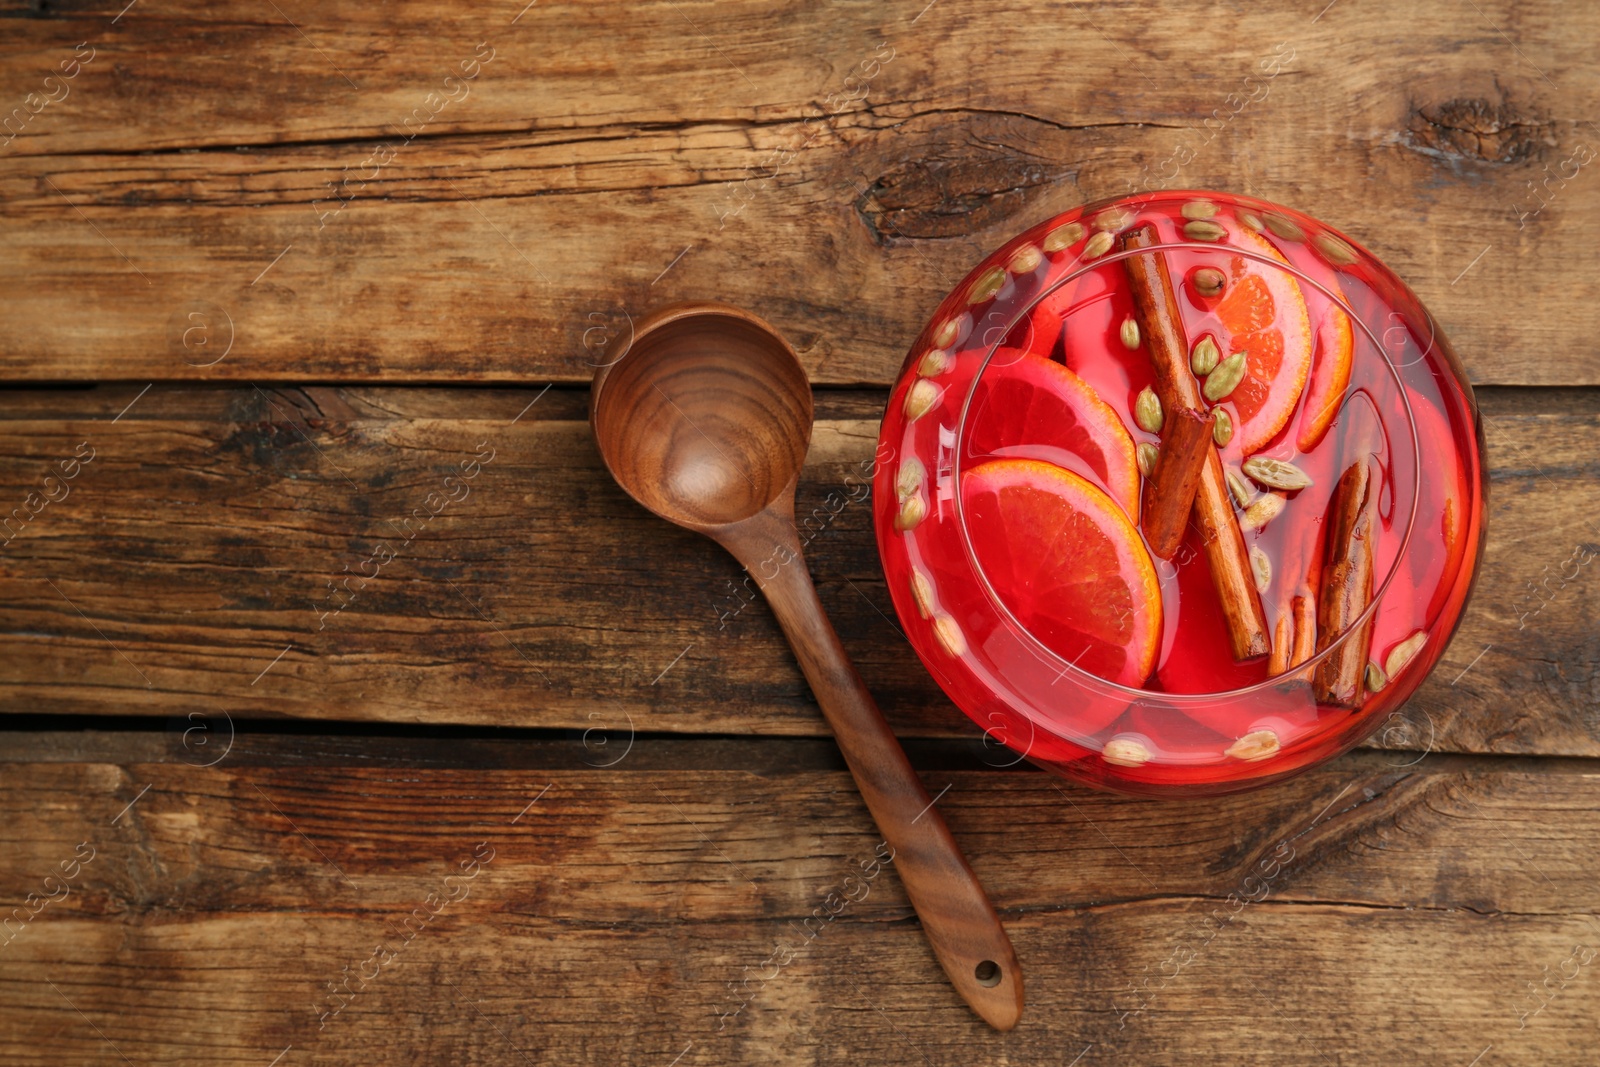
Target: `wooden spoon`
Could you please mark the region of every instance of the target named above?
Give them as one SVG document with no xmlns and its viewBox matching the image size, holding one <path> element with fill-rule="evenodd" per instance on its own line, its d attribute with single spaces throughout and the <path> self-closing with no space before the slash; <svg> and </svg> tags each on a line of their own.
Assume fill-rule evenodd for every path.
<svg viewBox="0 0 1600 1067">
<path fill-rule="evenodd" d="M 842 646 L 814 591 L 794 519 L 794 493 L 811 434 L 813 412 L 810 385 L 794 351 L 765 321 L 738 308 L 709 302 L 664 308 L 641 321 L 625 354 L 597 372 L 592 386 L 591 422 L 604 462 L 622 488 L 659 517 L 713 538 L 743 564 L 762 590 L 787 637 L 885 841 L 931 945 L 956 990 L 995 1029 L 1010 1030 L 1020 1018 L 1023 1002 L 1022 972 L 997 914 Z"/>
</svg>

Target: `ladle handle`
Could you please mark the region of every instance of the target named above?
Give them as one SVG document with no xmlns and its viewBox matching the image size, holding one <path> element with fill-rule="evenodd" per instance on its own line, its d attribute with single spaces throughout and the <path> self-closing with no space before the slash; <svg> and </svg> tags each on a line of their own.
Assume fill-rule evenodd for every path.
<svg viewBox="0 0 1600 1067">
<path fill-rule="evenodd" d="M 999 1031 L 1010 1030 L 1019 1020 L 1023 1005 L 1023 979 L 1014 951 L 995 909 L 840 642 L 818 598 L 791 518 L 765 511 L 717 537 L 751 572 L 768 600 L 821 707 L 863 797 L 893 855 L 893 862 L 939 961 L 958 992 L 983 1019 Z"/>
</svg>

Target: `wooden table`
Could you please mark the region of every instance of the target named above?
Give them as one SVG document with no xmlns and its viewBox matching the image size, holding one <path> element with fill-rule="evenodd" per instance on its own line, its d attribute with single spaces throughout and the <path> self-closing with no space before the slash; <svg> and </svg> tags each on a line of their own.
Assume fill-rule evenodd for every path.
<svg viewBox="0 0 1600 1067">
<path fill-rule="evenodd" d="M 0 804 L 0 975 L 0 1059 L 9 1064 L 593 1063 L 1444 1064 L 1593 1064 L 1597 1021 L 1600 646 L 1592 555 L 1600 549 L 1600 212 L 1594 10 L 1542 2 L 1296 5 L 848 3 L 485 4 L 2 0 L 0 138 L 0 510 L 14 517 L 0 560 L 0 703 L 8 714 Z M 931 307 L 989 247 L 1049 214 L 1139 185 L 1231 188 L 1296 205 L 1359 237 L 1411 281 L 1454 340 L 1479 391 L 1493 466 L 1488 555 L 1468 617 L 1433 680 L 1365 747 L 1292 783 L 1228 800 L 1169 804 L 1096 794 L 1008 762 L 932 686 L 894 624 L 858 486 L 888 382 Z M 820 595 L 1006 920 L 1027 973 L 1028 1012 L 1011 1035 L 989 1033 L 956 999 L 935 964 L 891 869 L 829 921 L 823 903 L 878 839 L 764 604 L 714 545 L 649 518 L 605 477 L 584 424 L 587 379 L 649 307 L 692 296 L 729 299 L 772 319 L 795 342 L 816 385 L 819 425 L 800 494 Z M 1248 880 L 1271 855 L 1290 856 L 1267 882 Z"/>
</svg>

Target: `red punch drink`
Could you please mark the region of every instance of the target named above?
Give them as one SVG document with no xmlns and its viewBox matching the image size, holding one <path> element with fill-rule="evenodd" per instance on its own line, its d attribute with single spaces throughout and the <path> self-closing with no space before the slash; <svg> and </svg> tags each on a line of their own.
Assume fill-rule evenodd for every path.
<svg viewBox="0 0 1600 1067">
<path fill-rule="evenodd" d="M 1306 215 L 1258 200 L 1214 193 L 1168 192 L 1098 204 L 1048 220 L 991 255 L 947 298 L 911 349 L 884 416 L 874 490 L 876 531 L 889 588 L 912 645 L 947 694 L 987 732 L 1046 768 L 1109 789 L 1163 795 L 1234 792 L 1279 779 L 1346 750 L 1372 731 L 1414 691 L 1443 653 L 1467 603 L 1482 543 L 1486 483 L 1481 426 L 1464 371 L 1416 296 L 1368 252 Z"/>
</svg>

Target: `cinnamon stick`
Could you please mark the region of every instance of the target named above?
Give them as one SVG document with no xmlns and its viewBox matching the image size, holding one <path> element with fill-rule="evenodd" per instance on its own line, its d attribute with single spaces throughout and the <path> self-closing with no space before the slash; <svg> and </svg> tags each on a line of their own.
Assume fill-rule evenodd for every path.
<svg viewBox="0 0 1600 1067">
<path fill-rule="evenodd" d="M 1241 531 L 1224 480 L 1222 464 L 1214 446 L 1204 450 L 1205 458 L 1192 513 L 1202 536 L 1209 569 L 1222 608 L 1234 657 L 1239 661 L 1267 654 L 1272 644 Z M 1165 257 L 1154 251 L 1123 260 L 1141 330 L 1155 371 L 1155 390 L 1169 419 L 1181 412 L 1206 412 L 1199 387 L 1188 367 L 1188 346 Z M 1147 249 L 1158 242 L 1153 227 L 1145 224 L 1122 235 L 1121 246 L 1125 250 Z"/>
<path fill-rule="evenodd" d="M 1326 523 L 1327 538 L 1318 601 L 1318 652 L 1338 643 L 1332 654 L 1319 665 L 1312 685 L 1319 703 L 1355 709 L 1364 701 L 1364 675 L 1369 656 L 1372 621 L 1370 617 L 1352 632 L 1351 627 L 1371 603 L 1373 588 L 1376 481 L 1369 456 L 1363 453 L 1343 472 L 1330 501 Z"/>
<path fill-rule="evenodd" d="M 1314 653 L 1317 630 L 1312 597 L 1295 594 L 1288 605 L 1281 607 L 1274 629 L 1273 644 L 1269 658 L 1268 676 L 1273 677 L 1292 671 L 1311 659 Z"/>
<path fill-rule="evenodd" d="M 1181 544 L 1208 454 L 1213 452 L 1214 413 L 1182 410 L 1165 417 L 1156 465 L 1146 485 L 1141 515 L 1145 535 L 1152 552 L 1163 559 L 1171 559 Z"/>
<path fill-rule="evenodd" d="M 1293 647 L 1288 660 L 1288 667 L 1292 669 L 1301 665 L 1313 657 L 1316 645 L 1317 629 L 1312 598 L 1305 596 L 1295 596 L 1292 601 L 1293 623 Z"/>
<path fill-rule="evenodd" d="M 1293 643 L 1295 623 L 1288 611 L 1282 610 L 1279 615 L 1274 626 L 1273 637 L 1268 666 L 1268 677 L 1275 677 L 1284 673 L 1289 669 L 1289 656 Z"/>
</svg>

